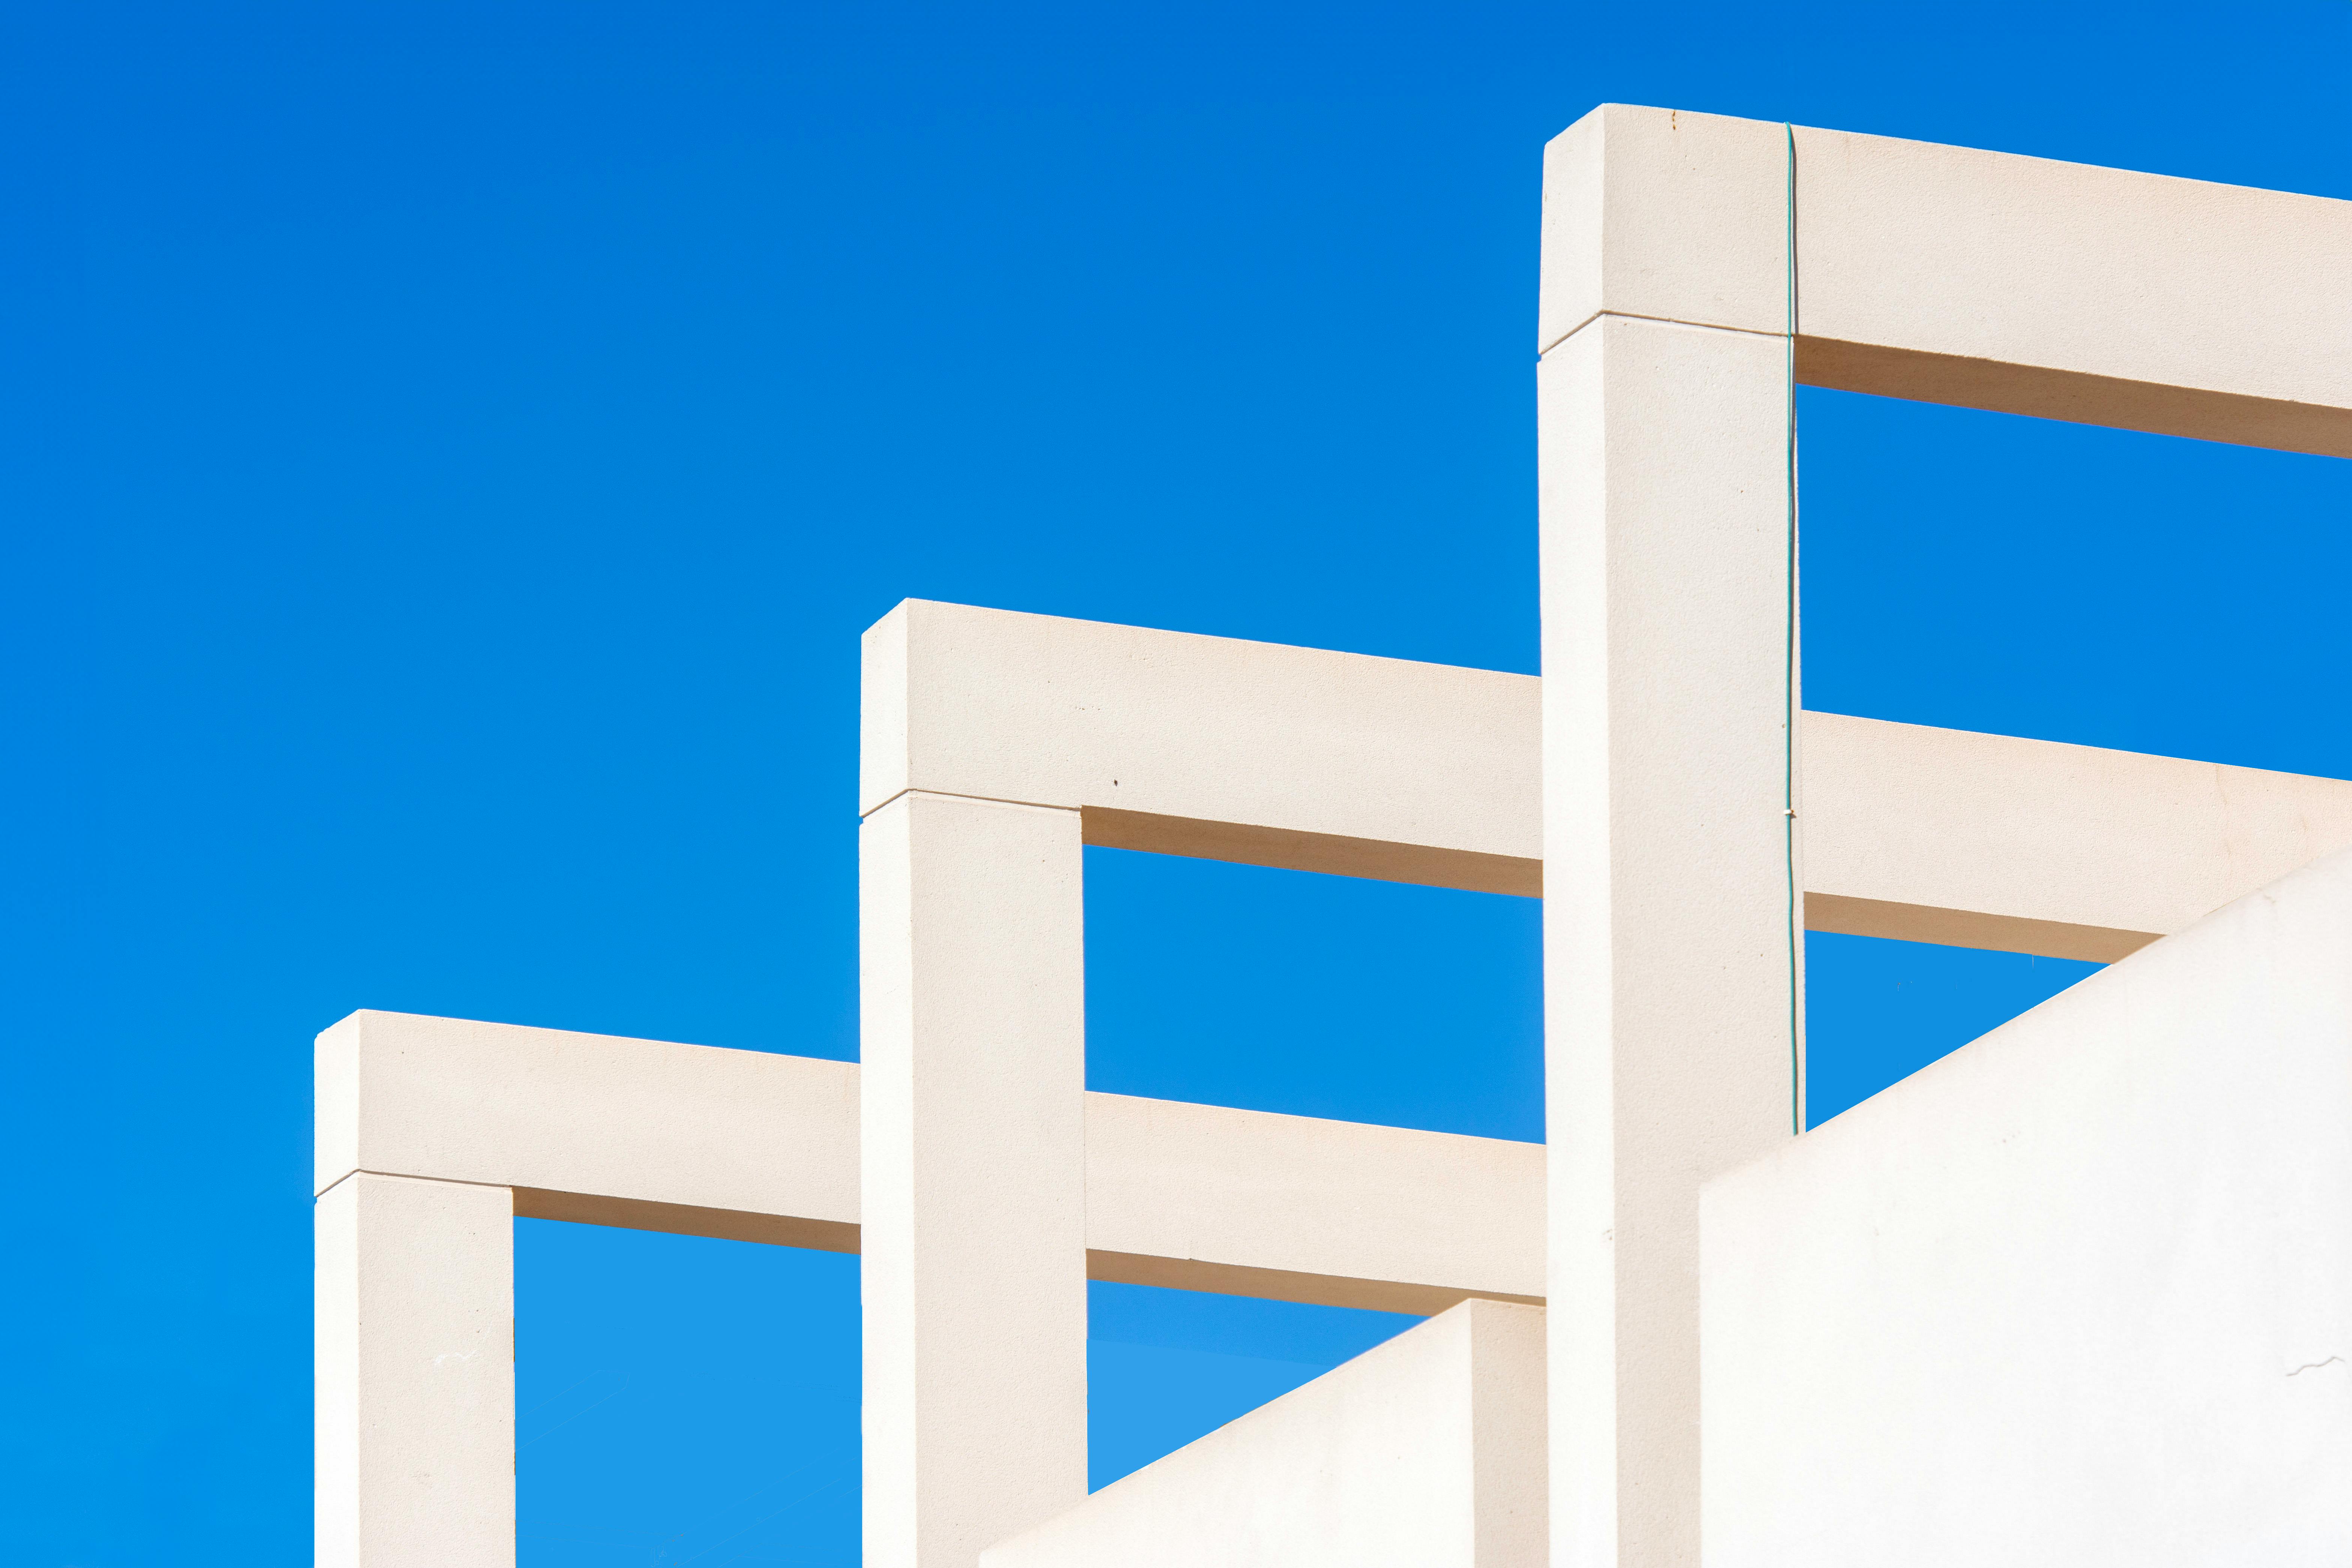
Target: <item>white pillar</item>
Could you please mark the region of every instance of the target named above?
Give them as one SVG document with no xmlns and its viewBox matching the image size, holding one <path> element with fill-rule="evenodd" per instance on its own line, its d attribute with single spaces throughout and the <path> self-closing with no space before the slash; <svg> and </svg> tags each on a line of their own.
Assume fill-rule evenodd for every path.
<svg viewBox="0 0 2352 1568">
<path fill-rule="evenodd" d="M 971 1568 L 985 1547 L 1077 1505 L 1087 1494 L 1082 840 L 1078 813 L 907 791 L 873 812 L 861 826 L 862 1142 L 861 1170 L 866 1562 L 875 1568 Z"/>
<path fill-rule="evenodd" d="M 1685 217 L 1696 251 L 1658 242 L 1655 254 L 1704 277 L 1649 309 L 1705 321 L 1727 300 L 1763 316 L 1782 261 L 1777 166 L 1751 133 L 1656 110 L 1601 110 L 1556 142 L 1547 215 L 1546 300 L 1559 331 L 1539 365 L 1544 721 L 1551 1561 L 1559 1568 L 1694 1568 L 1698 1561 L 1698 1195 L 1702 1181 L 1764 1153 L 1793 1132 L 1801 949 L 1792 944 L 1793 826 L 1785 808 L 1795 682 L 1787 471 L 1787 341 L 1777 332 L 1637 317 L 1615 294 L 1664 286 L 1641 248 Z"/>
<path fill-rule="evenodd" d="M 316 1202 L 315 1545 L 318 1568 L 513 1568 L 515 1547 L 512 1198 L 508 1188 L 352 1173 Z"/>
</svg>

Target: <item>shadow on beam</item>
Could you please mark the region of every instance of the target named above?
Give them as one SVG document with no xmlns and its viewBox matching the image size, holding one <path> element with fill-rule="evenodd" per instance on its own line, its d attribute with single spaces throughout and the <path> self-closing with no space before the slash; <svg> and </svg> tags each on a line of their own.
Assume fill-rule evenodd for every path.
<svg viewBox="0 0 2352 1568">
<path fill-rule="evenodd" d="M 1353 1308 L 1431 1317 L 1471 1298 L 1542 1306 L 1543 1298 L 1476 1291 L 1399 1281 L 1352 1279 L 1091 1249 L 1087 1253 L 1087 1276 L 1091 1279 L 1318 1305 Z"/>
<path fill-rule="evenodd" d="M 1087 806 L 1081 810 L 1084 841 L 1089 845 L 1404 883 L 1538 898 L 1542 890 L 1542 861 L 1507 856 Z"/>
<path fill-rule="evenodd" d="M 1804 922 L 1806 930 L 2107 963 L 2115 962 L 2159 939 L 2158 934 L 1809 892 L 1804 897 Z"/>
<path fill-rule="evenodd" d="M 1091 845 L 1374 879 L 1538 898 L 1542 892 L 1542 863 L 1537 860 L 1088 806 L 1082 810 L 1084 841 Z M 2158 934 L 1808 891 L 1804 905 L 1806 930 L 2111 963 L 2156 940 Z"/>
<path fill-rule="evenodd" d="M 1088 1249 L 1087 1272 L 1089 1279 L 1431 1317 L 1472 1298 L 1541 1305 L 1541 1299 L 1401 1281 L 1341 1278 L 1251 1267 Z M 515 1216 L 853 1254 L 860 1250 L 860 1226 L 849 1224 L 530 1188 L 512 1189 Z"/>
<path fill-rule="evenodd" d="M 855 1254 L 860 1250 L 860 1226 L 854 1224 L 530 1188 L 513 1188 L 515 1216 Z"/>
<path fill-rule="evenodd" d="M 1796 356 L 1796 379 L 1808 385 L 2245 446 L 2352 458 L 2352 410 L 2153 384 L 2060 370 L 1801 335 Z"/>
</svg>

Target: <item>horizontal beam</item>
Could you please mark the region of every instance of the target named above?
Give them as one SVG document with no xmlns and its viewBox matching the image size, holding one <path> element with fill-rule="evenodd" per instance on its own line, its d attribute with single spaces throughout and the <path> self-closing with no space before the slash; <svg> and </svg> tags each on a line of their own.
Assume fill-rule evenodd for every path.
<svg viewBox="0 0 2352 1568">
<path fill-rule="evenodd" d="M 1538 678 L 909 600 L 867 635 L 866 797 L 869 807 L 908 787 L 1079 809 L 1089 844 L 1531 897 L 1541 894 Z M 1802 818 L 1807 925 L 1810 929 L 2108 962 L 2352 839 L 2352 782 L 1811 712 L 1802 724 Z"/>
<path fill-rule="evenodd" d="M 1540 855 L 1537 686 L 1530 677 L 921 601 L 906 601 L 866 634 L 861 816 L 909 789 L 1084 810 L 1090 842 L 1459 886 L 1530 876 Z"/>
<path fill-rule="evenodd" d="M 1803 725 L 1804 874 L 1808 928 L 2109 963 L 2352 841 L 2352 783 L 2103 749 L 1809 712 Z"/>
<path fill-rule="evenodd" d="M 858 1070 L 853 1063 L 397 1013 L 358 1011 L 318 1037 L 316 1188 L 322 1192 L 352 1170 L 503 1186 L 545 1194 L 571 1194 L 573 1202 L 624 1200 L 676 1209 L 780 1216 L 823 1225 L 855 1226 L 858 1218 Z"/>
<path fill-rule="evenodd" d="M 858 1067 L 816 1058 L 369 1011 L 339 1023 L 319 1038 L 319 1191 L 358 1171 L 513 1188 L 517 1215 L 851 1252 L 858 1249 Z M 1087 1247 L 1092 1278 L 1223 1293 L 1429 1314 L 1472 1297 L 1535 1301 L 1543 1293 L 1541 1145 L 1092 1093 L 1087 1096 Z"/>
<path fill-rule="evenodd" d="M 2352 449 L 2352 202 L 1867 135 L 1797 127 L 1793 132 L 1798 378 L 1812 385 L 2345 458 Z M 1603 312 L 1781 335 L 1789 331 L 1790 132 L 1781 123 L 1608 104 L 1565 131 L 1549 148 L 1539 353 Z"/>
<path fill-rule="evenodd" d="M 1431 1314 L 1470 1296 L 1533 1302 L 1543 1294 L 1543 1145 L 1089 1092 L 1087 1117 L 1088 1237 L 1094 1277 L 1226 1293 Z"/>
</svg>

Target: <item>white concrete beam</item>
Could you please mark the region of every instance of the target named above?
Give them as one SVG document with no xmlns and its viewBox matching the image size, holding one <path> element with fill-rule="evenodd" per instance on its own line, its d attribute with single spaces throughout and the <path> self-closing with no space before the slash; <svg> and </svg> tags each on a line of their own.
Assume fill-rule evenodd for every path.
<svg viewBox="0 0 2352 1568">
<path fill-rule="evenodd" d="M 1480 1301 L 1465 1303 L 1391 1340 L 1095 1493 L 1066 1514 L 982 1553 L 985 1568 L 1540 1568 L 1546 1560 L 1542 1310 Z"/>
<path fill-rule="evenodd" d="M 1602 316 L 1552 350 L 1538 369 L 1544 655 L 1546 1089 L 1549 1134 L 1550 1508 L 1556 1563 L 1689 1568 L 1698 1552 L 1698 1184 L 1790 1139 L 1797 1111 L 1801 963 L 1787 798 L 1793 712 L 1793 545 L 1786 531 L 1784 341 L 1747 332 Z"/>
<path fill-rule="evenodd" d="M 858 1066 L 805 1058 L 387 1013 L 358 1013 L 325 1032 L 319 1043 L 319 1184 L 326 1189 L 357 1170 L 511 1187 L 518 1215 L 851 1252 L 858 1250 Z M 1532 1301 L 1542 1293 L 1542 1145 L 1088 1092 L 1085 1097 L 1087 1274 L 1095 1279 L 1428 1314 L 1472 1296 Z"/>
<path fill-rule="evenodd" d="M 2298 451 L 2352 457 L 2352 203 L 1882 137 L 1796 129 L 1800 379 L 1811 384 Z M 1780 123 L 1607 104 L 1566 131 L 1547 150 L 1545 257 L 1538 350 L 1602 312 L 1773 334 L 1784 332 L 1789 133 Z"/>
<path fill-rule="evenodd" d="M 512 1202 L 505 1188 L 358 1173 L 347 1176 L 320 1195 L 316 1204 L 315 1539 L 318 1568 L 512 1568 L 515 1559 Z"/>
<path fill-rule="evenodd" d="M 2352 1556 L 2352 852 L 2300 870 L 2081 984 L 1707 1189 L 1704 1199 L 1705 1524 L 1707 1568 L 1937 1568 L 2024 1562 L 2110 1568 L 2156 1563 L 2320 1563 Z"/>
<path fill-rule="evenodd" d="M 1087 1231 L 1092 1278 L 1402 1312 L 1435 1313 L 1470 1296 L 1526 1302 L 1543 1293 L 1543 1145 L 1093 1093 L 1087 1096 Z"/>
<path fill-rule="evenodd" d="M 861 1204 L 864 1323 L 865 1561 L 876 1568 L 969 1568 L 984 1546 L 1062 1512 L 1087 1494 L 1087 1229 L 1082 847 L 1076 813 L 908 791 L 866 816 L 861 828 Z"/>
<path fill-rule="evenodd" d="M 909 712 L 904 741 L 867 738 L 866 795 L 878 803 L 919 775 L 938 791 L 1079 809 L 1089 843 L 1493 891 L 1538 895 L 1543 873 L 1538 798 L 1540 680 L 1528 677 L 909 600 L 867 635 L 868 689 L 878 711 Z M 2108 962 L 2352 839 L 2352 783 L 1813 712 L 1802 718 L 1808 928 Z"/>
<path fill-rule="evenodd" d="M 352 1015 L 318 1037 L 316 1182 L 321 1192 L 355 1170 L 511 1187 L 516 1215 L 855 1252 L 858 1220 L 858 1067 L 830 1060 L 368 1010 Z"/>
<path fill-rule="evenodd" d="M 1811 929 L 2111 963 L 2305 864 L 2352 844 L 2352 783 L 2109 750 L 1815 713 L 1804 716 L 1805 917 Z"/>
<path fill-rule="evenodd" d="M 1539 891 L 1538 717 L 1535 681 L 1509 674 L 909 600 L 866 633 L 862 813 L 911 789 L 1082 810 L 1087 843 L 1527 895 Z"/>
</svg>

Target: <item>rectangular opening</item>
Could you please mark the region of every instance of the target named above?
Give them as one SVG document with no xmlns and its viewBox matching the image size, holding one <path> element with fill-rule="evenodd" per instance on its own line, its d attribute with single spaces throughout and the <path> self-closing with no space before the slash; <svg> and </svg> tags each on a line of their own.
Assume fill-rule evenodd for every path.
<svg viewBox="0 0 2352 1568">
<path fill-rule="evenodd" d="M 707 1238 L 519 1218 L 516 1223 L 518 1568 L 679 1568 L 783 1563 L 851 1568 L 860 1561 L 859 1303 L 856 1257 Z"/>
<path fill-rule="evenodd" d="M 1098 1489 L 1303 1384 L 1424 1320 L 1415 1316 L 1098 1282 L 1089 1284 L 1089 1490 Z"/>
<path fill-rule="evenodd" d="M 2352 668 L 2352 617 L 2341 613 L 2340 584 L 2352 571 L 2352 465 L 2335 459 L 1811 388 L 1801 389 L 1805 706 L 1814 710 L 2336 777 L 2352 777 L 2352 733 L 2323 694 L 2326 671 Z M 1818 1125 L 2078 982 L 2098 964 L 1816 931 L 1807 935 L 1807 1124 Z"/>
<path fill-rule="evenodd" d="M 1108 1092 L 1532 1142 L 1542 1139 L 1540 902 L 1528 899 L 1090 847 L 1086 852 L 1087 1087 Z"/>
<path fill-rule="evenodd" d="M 2103 966 L 2090 963 L 1813 931 L 1806 936 L 1807 1026 L 1806 1124 L 1816 1127 L 2074 984 Z"/>
<path fill-rule="evenodd" d="M 2352 733 L 2331 694 L 2352 662 L 2352 616 L 2344 613 L 2342 585 L 2352 574 L 2352 462 L 1804 387 L 1801 391 L 1804 697 L 1809 709 L 2342 778 L 2352 777 Z"/>
</svg>

